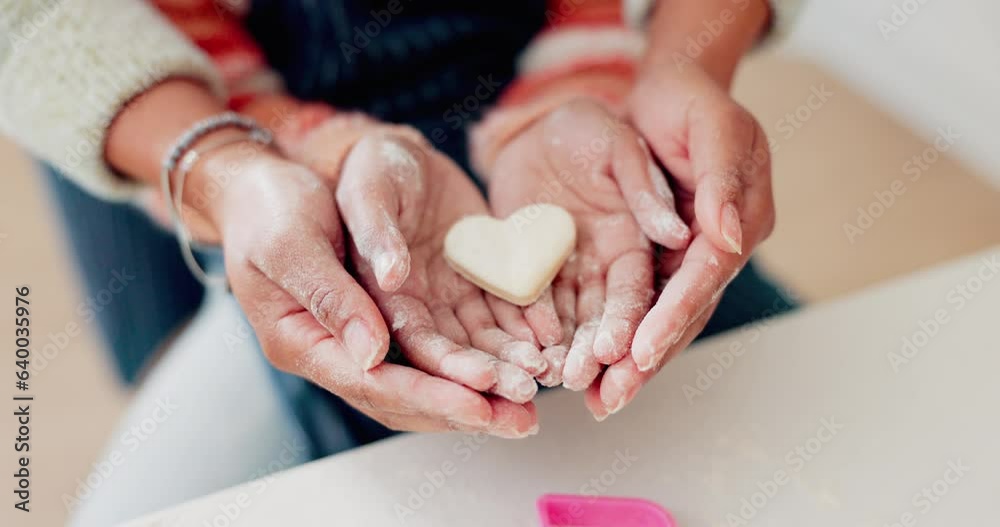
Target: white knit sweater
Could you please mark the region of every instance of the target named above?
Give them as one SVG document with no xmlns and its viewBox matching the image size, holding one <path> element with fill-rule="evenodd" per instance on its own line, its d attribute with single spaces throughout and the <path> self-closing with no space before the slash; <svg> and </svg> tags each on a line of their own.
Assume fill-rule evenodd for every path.
<svg viewBox="0 0 1000 527">
<path fill-rule="evenodd" d="M 58 167 L 64 174 L 92 193 L 108 200 L 127 200 L 135 193 L 136 186 L 114 172 L 106 163 L 103 156 L 106 132 L 111 121 L 123 105 L 152 85 L 169 77 L 187 77 L 202 81 L 221 96 L 224 90 L 222 81 L 207 57 L 181 34 L 153 8 L 141 0 L 0 0 L 0 77 L 0 130 L 39 158 Z M 771 0 L 777 12 L 776 32 L 787 26 L 798 7 L 799 0 Z M 640 18 L 654 0 L 624 0 L 630 19 Z"/>
<path fill-rule="evenodd" d="M 112 119 L 123 105 L 150 86 L 168 77 L 188 77 L 202 81 L 222 95 L 222 83 L 208 58 L 182 35 L 152 7 L 140 0 L 0 0 L 0 125 L 0 130 L 38 157 L 54 165 L 85 189 L 106 199 L 121 200 L 130 198 L 136 187 L 112 171 L 104 160 L 103 154 L 106 132 Z"/>
</svg>

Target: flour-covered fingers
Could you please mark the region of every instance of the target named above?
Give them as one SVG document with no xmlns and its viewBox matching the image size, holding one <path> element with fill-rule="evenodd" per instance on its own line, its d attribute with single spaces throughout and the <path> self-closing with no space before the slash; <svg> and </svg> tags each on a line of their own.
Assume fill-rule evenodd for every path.
<svg viewBox="0 0 1000 527">
<path fill-rule="evenodd" d="M 563 380 L 563 372 L 565 368 L 565 364 L 569 349 L 567 345 L 561 345 L 550 346 L 543 349 L 542 354 L 546 361 L 548 366 L 545 372 L 537 377 L 538 382 L 543 386 L 552 387 L 562 384 Z"/>
<path fill-rule="evenodd" d="M 601 366 L 594 354 L 593 349 L 604 308 L 605 290 L 604 278 L 598 271 L 588 276 L 581 276 L 578 283 L 576 317 L 578 324 L 566 359 L 563 382 L 564 386 L 575 391 L 585 390 L 600 372 Z"/>
<path fill-rule="evenodd" d="M 618 412 L 633 400 L 639 391 L 659 370 L 675 354 L 689 345 L 700 333 L 710 320 L 715 303 L 692 324 L 681 338 L 668 353 L 657 367 L 646 371 L 640 371 L 632 357 L 628 356 L 607 368 L 599 382 L 595 382 L 587 391 L 585 398 L 585 404 L 599 422 L 604 420 L 607 416 Z"/>
<path fill-rule="evenodd" d="M 431 309 L 431 315 L 434 321 L 434 325 L 442 335 L 456 343 L 466 347 L 471 346 L 470 340 L 467 334 L 455 315 L 454 311 L 450 307 L 443 305 L 439 305 Z"/>
<path fill-rule="evenodd" d="M 388 350 L 389 336 L 385 323 L 374 302 L 366 292 L 344 268 L 329 235 L 318 226 L 307 223 L 276 227 L 273 232 L 261 239 L 247 258 L 250 264 L 298 302 L 326 331 L 340 342 L 345 350 L 360 367 L 368 369 L 381 362 Z"/>
<path fill-rule="evenodd" d="M 522 369 L 532 375 L 539 375 L 546 369 L 547 365 L 539 349 L 533 343 L 518 340 L 497 327 L 492 314 L 481 294 L 469 294 L 459 301 L 455 309 L 456 314 L 469 336 L 473 346 Z"/>
<path fill-rule="evenodd" d="M 572 344 L 567 354 L 563 377 L 563 385 L 567 388 L 574 391 L 580 391 L 585 389 L 601 371 L 601 365 L 593 354 L 593 345 L 599 325 L 599 319 L 593 319 L 577 327 Z"/>
<path fill-rule="evenodd" d="M 691 244 L 678 271 L 670 278 L 656 303 L 641 322 L 633 340 L 631 355 L 641 371 L 655 369 L 671 351 L 675 351 L 682 338 L 704 313 L 716 304 L 725 289 L 746 263 L 746 258 L 740 255 L 721 250 L 704 236 L 698 236 Z"/>
<path fill-rule="evenodd" d="M 491 406 L 492 418 L 488 430 L 490 434 L 505 438 L 520 438 L 537 434 L 539 430 L 539 426 L 536 408 L 534 403 L 529 402 L 522 404 L 518 404 L 496 397 L 485 397 Z"/>
<path fill-rule="evenodd" d="M 544 374 L 538 377 L 538 382 L 547 387 L 557 386 L 563 383 L 565 366 L 570 347 L 573 340 L 576 327 L 576 300 L 576 295 L 573 285 L 565 280 L 558 279 L 551 287 L 554 305 L 562 328 L 562 340 L 557 344 L 543 349 L 542 353 L 548 363 L 548 368 Z"/>
<path fill-rule="evenodd" d="M 519 367 L 503 361 L 495 361 L 494 366 L 496 370 L 496 382 L 488 391 L 515 403 L 524 403 L 530 401 L 537 392 L 537 385 L 535 379 Z"/>
<path fill-rule="evenodd" d="M 606 297 L 604 313 L 594 344 L 594 355 L 601 364 L 614 364 L 629 352 L 635 331 L 652 303 L 653 289 L 653 265 L 652 256 L 648 251 L 635 250 L 618 257 L 610 266 L 607 274 Z"/>
<path fill-rule="evenodd" d="M 498 327 L 516 339 L 538 345 L 535 333 L 526 318 L 524 310 L 518 306 L 499 298 L 492 294 L 488 293 L 484 293 L 488 305 L 493 314 Z"/>
<path fill-rule="evenodd" d="M 496 360 L 487 353 L 460 345 L 439 333 L 431 315 L 424 304 L 410 297 L 403 295 L 394 295 L 382 303 L 394 337 L 398 342 L 406 359 L 420 370 L 464 385 L 483 392 L 497 383 Z"/>
<path fill-rule="evenodd" d="M 523 309 L 525 319 L 536 336 L 539 343 L 543 346 L 553 346 L 563 341 L 563 328 L 555 306 L 552 288 L 550 285 L 534 303 Z"/>
<path fill-rule="evenodd" d="M 308 358 L 301 369 L 301 374 L 311 381 L 339 396 L 364 413 L 377 418 L 380 413 L 387 412 L 419 418 L 440 421 L 442 430 L 450 429 L 449 422 L 486 431 L 492 421 L 493 411 L 490 402 L 483 396 L 472 389 L 409 367 L 390 363 L 382 363 L 368 371 L 363 370 L 344 360 L 344 353 L 333 339 L 326 339 L 309 350 Z M 300 340 L 296 337 L 290 336 L 289 341 Z"/>
</svg>

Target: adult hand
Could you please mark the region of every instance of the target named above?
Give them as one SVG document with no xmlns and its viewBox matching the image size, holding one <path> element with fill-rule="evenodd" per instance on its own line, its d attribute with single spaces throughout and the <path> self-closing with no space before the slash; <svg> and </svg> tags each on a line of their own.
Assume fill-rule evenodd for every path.
<svg viewBox="0 0 1000 527">
<path fill-rule="evenodd" d="M 567 102 L 528 125 L 498 150 L 495 160 L 488 169 L 490 205 L 497 216 L 504 217 L 526 205 L 546 201 L 562 206 L 574 217 L 577 227 L 577 249 L 553 283 L 551 294 L 525 310 L 530 322 L 534 311 L 544 313 L 552 303 L 564 325 L 564 344 L 569 346 L 562 381 L 569 389 L 584 390 L 601 374 L 602 364 L 614 364 L 627 354 L 636 329 L 653 302 L 653 249 L 650 240 L 677 251 L 687 246 L 691 233 L 676 212 L 670 189 L 636 131 L 618 118 L 601 103 L 584 98 Z"/>
<path fill-rule="evenodd" d="M 341 227 L 332 179 L 263 150 L 249 157 L 244 149 L 228 148 L 212 152 L 201 164 L 203 172 L 230 171 L 229 182 L 211 210 L 211 216 L 221 236 L 227 273 L 235 295 L 246 311 L 268 359 L 278 368 L 310 379 L 389 428 L 410 431 L 480 431 L 517 438 L 531 432 L 538 423 L 533 406 L 481 395 L 477 390 L 493 387 L 499 377 L 493 357 L 462 350 L 445 353 L 429 344 L 418 349 L 403 344 L 403 353 L 410 362 L 429 371 L 382 361 L 389 349 L 389 332 L 376 304 L 343 266 L 347 242 Z M 387 288 L 406 279 L 406 263 L 389 266 L 381 275 Z M 372 223 L 369 228 L 386 227 L 385 223 Z"/>
<path fill-rule="evenodd" d="M 587 405 L 598 418 L 623 408 L 651 376 L 694 339 L 707 322 L 725 288 L 746 263 L 753 249 L 772 232 L 775 218 L 770 175 L 770 154 L 765 134 L 753 116 L 731 98 L 725 85 L 695 65 L 680 70 L 666 66 L 645 68 L 629 100 L 629 116 L 659 160 L 670 173 L 681 216 L 691 225 L 694 238 L 684 251 L 668 254 L 661 263 L 661 275 L 669 278 L 658 300 L 637 328 L 629 356 L 608 368 L 602 379 L 587 392 Z"/>
</svg>

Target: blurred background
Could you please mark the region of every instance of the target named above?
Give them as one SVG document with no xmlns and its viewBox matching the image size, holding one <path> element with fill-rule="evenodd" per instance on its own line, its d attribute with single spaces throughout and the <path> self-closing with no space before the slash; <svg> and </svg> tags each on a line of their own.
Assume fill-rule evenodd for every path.
<svg viewBox="0 0 1000 527">
<path fill-rule="evenodd" d="M 995 24 L 1000 6 L 987 0 L 971 0 L 959 3 L 940 0 L 812 0 L 787 42 L 750 58 L 740 73 L 736 87 L 737 98 L 753 111 L 774 141 L 774 180 L 778 209 L 778 229 L 758 253 L 758 262 L 807 303 L 823 302 L 1000 243 L 1000 151 L 994 126 L 1000 119 L 1000 106 L 993 101 L 1000 89 L 1000 32 L 986 24 Z M 70 323 L 80 324 L 82 333 L 67 340 L 56 358 L 33 378 L 32 458 L 33 510 L 29 525 L 59 525 L 66 517 L 63 495 L 71 495 L 90 468 L 130 395 L 117 381 L 101 347 L 96 327 L 82 318 L 78 308 L 84 302 L 65 237 L 55 221 L 51 201 L 33 166 L 13 145 L 0 141 L 0 255 L 0 284 L 5 292 L 25 283 L 31 285 L 36 346 L 60 338 Z"/>
</svg>

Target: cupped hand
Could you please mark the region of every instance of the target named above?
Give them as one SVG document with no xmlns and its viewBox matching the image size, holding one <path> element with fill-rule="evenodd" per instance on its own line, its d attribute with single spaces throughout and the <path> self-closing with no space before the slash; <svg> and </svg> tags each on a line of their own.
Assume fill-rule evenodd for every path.
<svg viewBox="0 0 1000 527">
<path fill-rule="evenodd" d="M 293 154 L 336 183 L 336 200 L 351 237 L 350 247 L 360 280 L 382 311 L 405 359 L 421 370 L 480 391 L 493 393 L 516 403 L 527 403 L 538 390 L 533 376 L 544 374 L 548 365 L 529 337 L 519 339 L 497 326 L 498 308 L 515 308 L 499 300 L 488 303 L 480 289 L 457 274 L 447 264 L 443 255 L 443 241 L 451 225 L 465 215 L 487 213 L 486 203 L 464 172 L 445 156 L 434 149 L 413 128 L 381 124 L 361 117 L 336 117 L 319 126 L 303 140 Z M 340 163 L 329 155 L 342 149 L 348 152 Z"/>
<path fill-rule="evenodd" d="M 522 437 L 538 427 L 533 404 L 517 404 L 502 398 L 482 395 L 478 390 L 491 388 L 499 393 L 499 361 L 484 353 L 453 349 L 446 351 L 432 338 L 417 350 L 413 341 L 430 333 L 416 330 L 403 336 L 396 317 L 394 334 L 404 337 L 403 353 L 415 367 L 383 361 L 389 348 L 390 333 L 376 303 L 343 265 L 348 248 L 335 197 L 334 178 L 266 151 L 233 147 L 216 151 L 202 162 L 206 171 L 224 170 L 231 176 L 211 215 L 221 235 L 227 274 L 234 293 L 244 308 L 268 359 L 279 369 L 306 377 L 391 429 L 410 431 L 479 431 L 507 437 Z M 381 275 L 387 284 L 405 278 L 405 264 L 396 264 Z M 360 218 L 353 210 L 349 213 L 352 223 Z M 411 271 L 420 268 L 414 261 Z"/>
<path fill-rule="evenodd" d="M 770 148 L 764 132 L 752 115 L 732 99 L 725 85 L 692 65 L 682 71 L 664 66 L 647 69 L 640 77 L 629 99 L 629 117 L 648 143 L 660 163 L 667 168 L 675 188 L 679 213 L 691 225 L 694 236 L 686 250 L 666 254 L 657 267 L 662 278 L 669 278 L 659 298 L 636 330 L 630 355 L 608 368 L 601 380 L 588 390 L 587 405 L 598 418 L 622 408 L 667 361 L 686 347 L 705 326 L 723 292 L 747 262 L 753 249 L 772 232 L 775 219 L 771 182 Z"/>
<path fill-rule="evenodd" d="M 577 249 L 554 281 L 549 298 L 526 308 L 526 316 L 554 309 L 564 326 L 563 344 L 568 347 L 562 383 L 570 389 L 585 390 L 601 373 L 602 365 L 616 363 L 628 354 L 635 330 L 653 302 L 653 247 L 650 240 L 672 249 L 683 249 L 689 241 L 690 232 L 675 210 L 669 186 L 636 131 L 599 102 L 583 99 L 567 102 L 527 126 L 497 151 L 496 159 L 488 169 L 490 206 L 497 216 L 504 217 L 525 206 L 546 201 L 567 209 L 574 218 L 577 226 Z"/>
</svg>

